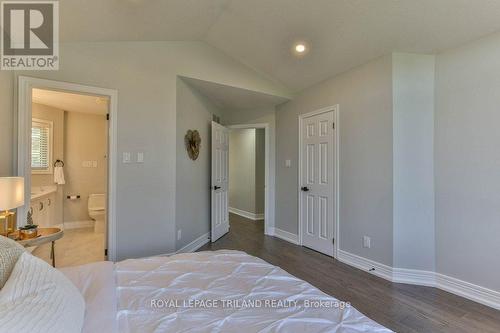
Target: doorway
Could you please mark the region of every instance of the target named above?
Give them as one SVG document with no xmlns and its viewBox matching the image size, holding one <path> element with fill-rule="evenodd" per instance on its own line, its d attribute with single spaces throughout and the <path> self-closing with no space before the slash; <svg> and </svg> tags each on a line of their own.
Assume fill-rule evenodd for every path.
<svg viewBox="0 0 500 333">
<path fill-rule="evenodd" d="M 299 203 L 299 244 L 333 257 L 336 257 L 339 246 L 338 236 L 339 176 L 339 139 L 338 106 L 334 106 L 299 116 Z"/>
<path fill-rule="evenodd" d="M 216 124 L 212 124 L 212 230 L 217 224 L 217 219 L 215 219 L 214 211 L 222 210 L 227 218 L 227 225 L 226 229 L 229 230 L 229 213 L 236 214 L 243 218 L 262 223 L 263 219 L 264 227 L 264 234 L 274 236 L 274 173 L 271 164 L 271 156 L 270 152 L 271 146 L 272 127 L 267 123 L 250 124 L 232 125 L 226 127 Z M 256 212 L 249 212 L 243 209 L 230 206 L 235 201 L 230 198 L 229 190 L 233 189 L 230 175 L 232 171 L 230 165 L 231 155 L 230 146 L 232 145 L 230 132 L 234 133 L 241 130 L 247 130 L 247 134 L 255 136 L 255 133 L 259 133 L 259 138 L 253 140 L 258 141 L 259 150 L 264 153 L 258 153 L 259 157 L 255 156 L 254 161 L 261 165 L 258 174 L 254 171 L 253 177 L 258 181 L 255 183 L 260 185 L 260 213 Z M 218 190 L 216 173 L 217 167 L 215 162 L 217 159 L 217 146 L 214 126 L 222 128 L 227 134 L 227 143 L 228 158 L 222 161 L 227 167 L 228 172 L 227 187 L 227 200 L 220 202 L 214 200 L 214 196 Z M 213 237 L 212 241 L 216 241 L 220 237 Z M 232 167 L 237 167 L 234 163 Z M 235 177 L 240 177 L 237 173 Z M 252 202 L 252 199 L 247 200 Z"/>
<path fill-rule="evenodd" d="M 225 232 L 212 238 L 212 242 L 216 241 L 220 237 L 229 230 L 229 212 L 236 213 L 244 218 L 250 218 L 250 220 L 264 221 L 264 234 L 274 236 L 274 159 L 271 155 L 271 144 L 274 133 L 274 127 L 271 127 L 269 123 L 243 124 L 239 125 L 231 125 L 226 127 L 212 122 L 212 223 L 212 231 L 218 224 L 219 220 L 214 212 L 221 211 L 227 218 L 227 226 L 224 227 Z M 263 216 L 255 214 L 248 215 L 243 212 L 234 210 L 234 207 L 230 207 L 229 192 L 227 200 L 223 201 L 215 200 L 217 191 L 220 191 L 220 186 L 217 180 L 217 172 L 218 168 L 216 162 L 218 158 L 217 150 L 217 140 L 216 129 L 218 128 L 226 133 L 228 139 L 226 143 L 228 154 L 227 160 L 221 160 L 221 166 L 227 165 L 228 175 L 228 179 L 227 190 L 232 186 L 229 177 L 231 170 L 229 163 L 231 156 L 229 149 L 231 143 L 229 131 L 246 130 L 262 131 L 264 135 L 263 145 L 264 147 L 264 168 L 263 183 L 264 201 Z"/>
<path fill-rule="evenodd" d="M 239 129 L 231 129 L 230 135 L 229 152 L 229 212 L 258 223 L 263 223 L 264 219 L 265 205 L 265 143 L 265 130 L 253 128 L 243 128 Z"/>
<path fill-rule="evenodd" d="M 56 266 L 61 267 L 108 259 L 115 260 L 115 226 L 116 128 L 117 92 L 113 90 L 61 82 L 24 77 L 19 77 L 18 150 L 18 175 L 25 177 L 25 205 L 18 214 L 18 226 L 23 226 L 28 223 L 38 224 L 40 228 L 54 227 L 64 229 L 64 237 L 56 242 Z M 49 254 L 42 246 L 34 250 L 34 254 L 46 259 Z"/>
</svg>

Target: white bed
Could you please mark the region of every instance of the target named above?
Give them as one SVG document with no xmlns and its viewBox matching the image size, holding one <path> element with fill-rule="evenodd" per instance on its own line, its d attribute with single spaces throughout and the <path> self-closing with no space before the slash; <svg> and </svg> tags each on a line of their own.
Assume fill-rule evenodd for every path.
<svg viewBox="0 0 500 333">
<path fill-rule="evenodd" d="M 62 269 L 63 273 L 80 289 L 86 301 L 86 310 L 83 333 L 105 332 L 294 332 L 391 332 L 352 308 L 323 293 L 313 286 L 262 260 L 242 252 L 223 250 L 174 255 L 169 257 L 156 257 L 126 260 L 115 264 L 104 262 Z"/>
</svg>

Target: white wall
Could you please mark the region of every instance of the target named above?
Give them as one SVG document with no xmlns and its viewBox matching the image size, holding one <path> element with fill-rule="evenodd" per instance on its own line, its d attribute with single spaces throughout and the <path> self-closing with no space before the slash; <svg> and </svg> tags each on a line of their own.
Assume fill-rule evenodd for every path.
<svg viewBox="0 0 500 333">
<path fill-rule="evenodd" d="M 263 215 L 265 211 L 265 129 L 260 128 L 255 130 L 255 213 Z"/>
<path fill-rule="evenodd" d="M 181 239 L 176 241 L 176 251 L 210 231 L 211 209 L 211 194 L 210 190 L 211 182 L 211 122 L 213 114 L 219 114 L 218 109 L 207 99 L 181 79 L 177 79 L 177 147 L 176 162 L 177 166 L 176 183 L 176 230 L 181 230 Z M 200 133 L 201 141 L 200 153 L 196 162 L 190 159 L 185 148 L 184 137 L 187 131 L 196 129 Z"/>
<path fill-rule="evenodd" d="M 500 34 L 496 34 L 461 47 L 439 54 L 436 59 L 435 149 L 436 209 L 436 246 L 437 255 L 436 266 L 438 272 L 444 274 L 496 290 L 500 292 L 500 269 L 498 263 L 500 251 L 500 121 Z"/>
<path fill-rule="evenodd" d="M 14 87 L 13 72 L 0 70 L 0 124 L 2 124 L 2 130 L 0 130 L 0 154 L 3 158 L 0 158 L 0 177 L 11 176 L 15 175 L 13 170 L 14 162 L 14 149 L 12 138 L 17 133 L 14 129 L 14 120 L 13 103 L 14 97 L 13 93 Z"/>
<path fill-rule="evenodd" d="M 60 71 L 48 71 L 16 73 L 24 75 L 110 88 L 118 89 L 118 153 L 131 152 L 132 156 L 139 151 L 145 152 L 145 163 L 118 164 L 116 201 L 117 207 L 117 259 L 174 252 L 175 246 L 176 138 L 176 87 L 178 75 L 196 78 L 287 97 L 289 93 L 280 86 L 263 78 L 258 74 L 204 43 L 197 42 L 107 42 L 103 43 L 78 43 L 60 44 Z M 14 139 L 11 134 L 0 146 L 2 156 L 6 156 L 5 166 L 12 165 L 15 157 L 13 151 Z M 2 85 L 6 85 L 0 93 L 0 100 L 12 99 L 15 94 L 13 82 L 2 77 Z M 15 112 L 13 108 L 1 109 L 2 118 L 9 122 Z"/>
<path fill-rule="evenodd" d="M 291 101 L 277 107 L 276 118 L 277 157 L 276 202 L 276 227 L 294 234 L 298 233 L 297 203 L 298 199 L 298 115 L 339 103 L 340 111 L 340 196 L 340 249 L 392 266 L 393 258 L 393 144 L 392 121 L 392 56 L 385 56 L 307 89 L 298 95 Z M 373 240 L 371 249 L 362 248 L 362 235 L 370 236 Z M 285 162 L 288 158 L 292 161 L 291 168 L 285 168 Z"/>
<path fill-rule="evenodd" d="M 64 167 L 66 184 L 64 186 L 64 222 L 78 222 L 91 220 L 88 213 L 88 199 L 90 194 L 103 194 L 107 193 L 107 169 L 108 165 L 107 152 L 108 148 L 107 135 L 107 128 L 108 122 L 105 115 L 99 115 L 76 112 L 65 112 L 64 147 Z M 84 167 L 81 163 L 85 161 L 97 161 L 97 167 Z M 65 198 L 70 195 L 79 195 L 82 197 L 77 200 L 69 200 Z"/>
<path fill-rule="evenodd" d="M 407 54 L 393 54 L 393 135 L 394 153 L 393 157 L 394 185 L 394 267 L 434 271 L 435 267 L 434 183 L 434 73 L 435 57 L 427 55 Z"/>
<path fill-rule="evenodd" d="M 256 207 L 256 129 L 234 129 L 230 131 L 229 158 L 229 207 L 250 213 L 257 214 Z"/>
</svg>

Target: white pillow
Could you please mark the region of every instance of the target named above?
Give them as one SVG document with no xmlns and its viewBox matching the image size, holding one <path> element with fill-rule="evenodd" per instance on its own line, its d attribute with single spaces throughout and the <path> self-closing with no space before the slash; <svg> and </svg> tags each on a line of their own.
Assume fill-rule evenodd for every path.
<svg viewBox="0 0 500 333">
<path fill-rule="evenodd" d="M 25 333 L 45 332 L 58 333 L 78 333 L 82 330 L 85 311 L 85 302 L 81 294 L 71 282 L 60 272 L 42 260 L 33 256 L 26 251 L 19 258 L 9 278 L 4 286 L 0 291 L 0 333 L 8 332 Z"/>
<path fill-rule="evenodd" d="M 0 236 L 0 289 L 2 288 L 8 279 L 18 259 L 22 253 L 26 251 L 22 246 L 13 240 L 6 237 Z"/>
</svg>

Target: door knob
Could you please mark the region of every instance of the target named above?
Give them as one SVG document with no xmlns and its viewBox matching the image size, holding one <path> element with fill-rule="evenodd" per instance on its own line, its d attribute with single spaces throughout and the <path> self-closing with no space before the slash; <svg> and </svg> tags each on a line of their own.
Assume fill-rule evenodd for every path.
<svg viewBox="0 0 500 333">
<path fill-rule="evenodd" d="M 309 191 L 309 188 L 304 186 L 304 187 L 301 188 L 302 191 L 307 192 Z"/>
<path fill-rule="evenodd" d="M 213 189 L 216 190 L 220 189 L 222 187 L 216 186 L 214 186 Z"/>
</svg>

